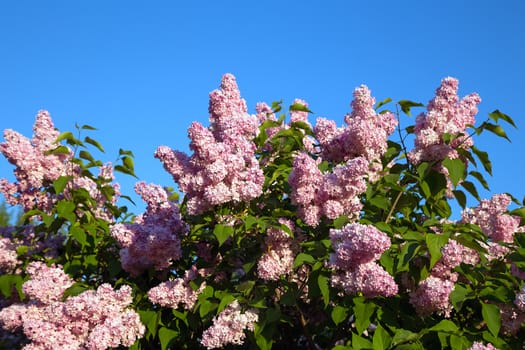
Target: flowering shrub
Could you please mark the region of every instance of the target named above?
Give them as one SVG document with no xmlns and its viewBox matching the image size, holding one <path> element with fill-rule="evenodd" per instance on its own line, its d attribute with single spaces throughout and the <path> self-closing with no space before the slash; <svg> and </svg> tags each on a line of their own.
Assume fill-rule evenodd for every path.
<svg viewBox="0 0 525 350">
<path fill-rule="evenodd" d="M 105 152 L 100 142 L 82 134 L 94 129 L 87 125 L 77 127 L 78 135 L 55 130 L 49 112 L 38 112 L 32 139 L 6 129 L 0 151 L 14 166 L 15 181 L 0 180 L 0 191 L 9 203 L 24 207 L 24 226 L 0 228 L 0 349 L 102 349 L 124 347 L 132 349 L 296 348 L 319 349 L 522 349 L 525 345 L 525 207 L 509 194 L 496 194 L 490 199 L 479 198 L 476 186 L 489 188 L 485 176 L 492 173 L 488 154 L 474 146 L 475 138 L 487 131 L 507 139 L 500 121 L 515 126 L 511 118 L 496 109 L 484 122 L 476 123 L 478 94 L 458 98 L 458 80 L 445 77 L 425 110 L 418 115 L 414 126 L 400 127 L 400 116 L 424 105 L 406 100 L 398 101 L 393 111 L 386 109 L 390 99 L 377 103 L 366 85 L 355 89 L 350 113 L 344 117 L 345 126 L 321 117 L 312 127 L 308 102 L 296 98 L 290 107 L 288 122 L 280 103 L 257 103 L 255 115 L 250 115 L 233 76 L 226 74 L 219 89 L 210 93 L 210 126 L 194 122 L 189 128 L 191 156 L 161 145 L 154 154 L 173 177 L 182 196 L 162 186 L 139 181 L 134 189 L 147 204 L 145 212 L 134 216 L 121 202 L 126 199 L 115 180 L 114 171 L 134 176 L 133 152 L 121 149 L 116 166 L 97 160 L 90 151 Z M 451 201 L 462 207 L 461 220 L 452 220 Z M 467 194 L 480 201 L 478 207 L 466 208 Z M 508 211 L 513 201 L 519 208 Z"/>
</svg>

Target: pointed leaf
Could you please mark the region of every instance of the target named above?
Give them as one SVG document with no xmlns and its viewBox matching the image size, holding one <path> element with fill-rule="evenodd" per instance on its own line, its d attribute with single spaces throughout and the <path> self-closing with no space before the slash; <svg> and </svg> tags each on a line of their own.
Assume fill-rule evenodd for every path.
<svg viewBox="0 0 525 350">
<path fill-rule="evenodd" d="M 442 256 L 441 250 L 443 246 L 445 246 L 448 242 L 448 236 L 441 234 L 433 234 L 429 233 L 425 235 L 425 240 L 431 257 L 430 262 L 430 268 L 432 268 L 435 264 Z"/>
<path fill-rule="evenodd" d="M 496 109 L 496 110 L 490 113 L 489 112 L 489 117 L 495 121 L 496 122 L 498 122 L 499 119 L 501 119 L 512 125 L 514 128 L 518 128 L 517 127 L 512 118 L 509 116 Z"/>
<path fill-rule="evenodd" d="M 442 165 L 446 167 L 447 168 L 449 173 L 450 179 L 454 185 L 455 186 L 457 186 L 460 180 L 461 180 L 465 177 L 465 173 L 466 167 L 464 163 L 460 158 L 452 159 L 447 158 L 442 161 Z"/>
<path fill-rule="evenodd" d="M 488 130 L 498 136 L 504 138 L 510 142 L 511 142 L 503 128 L 499 125 L 497 125 L 485 122 L 486 123 L 483 123 L 484 128 Z"/>
<path fill-rule="evenodd" d="M 213 235 L 214 234 L 218 241 L 220 246 L 230 237 L 233 235 L 234 231 L 233 227 L 219 224 L 214 227 Z"/>
<path fill-rule="evenodd" d="M 494 336 L 498 336 L 499 331 L 501 326 L 501 319 L 500 310 L 498 306 L 491 304 L 482 303 L 482 316 L 486 323 L 489 330 Z"/>
<path fill-rule="evenodd" d="M 401 107 L 402 111 L 409 116 L 410 116 L 410 109 L 413 107 L 420 107 L 425 106 L 421 103 L 415 102 L 407 100 L 402 100 L 398 101 L 398 103 Z"/>
<path fill-rule="evenodd" d="M 94 146 L 100 151 L 103 153 L 105 152 L 105 151 L 101 144 L 97 141 L 91 138 L 86 136 L 84 139 L 84 142 L 88 143 Z"/>
<path fill-rule="evenodd" d="M 482 174 L 479 172 L 475 171 L 471 171 L 470 173 L 469 171 L 469 175 L 471 175 L 477 179 L 482 185 L 486 190 L 490 190 L 489 186 L 487 182 L 484 178 Z"/>
<path fill-rule="evenodd" d="M 176 331 L 168 328 L 162 327 L 161 329 L 160 327 L 158 334 L 161 345 L 161 349 L 164 350 L 168 349 L 168 348 L 170 344 L 179 334 L 180 333 Z"/>
<path fill-rule="evenodd" d="M 480 150 L 476 147 L 472 145 L 471 149 L 481 162 L 486 172 L 492 175 L 492 165 L 489 159 L 488 154 L 489 153 Z"/>
<path fill-rule="evenodd" d="M 482 200 L 481 199 L 475 186 L 472 182 L 468 181 L 463 181 L 461 184 L 472 196 L 478 200 Z"/>
</svg>

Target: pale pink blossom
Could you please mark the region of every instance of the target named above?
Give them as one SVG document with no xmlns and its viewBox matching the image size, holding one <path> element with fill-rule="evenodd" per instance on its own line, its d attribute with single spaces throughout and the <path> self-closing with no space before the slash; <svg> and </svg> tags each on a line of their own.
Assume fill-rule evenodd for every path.
<svg viewBox="0 0 525 350">
<path fill-rule="evenodd" d="M 491 344 L 492 343 L 487 343 L 486 345 L 481 342 L 475 342 L 466 350 L 496 350 L 498 349 Z"/>
<path fill-rule="evenodd" d="M 409 152 L 408 157 L 412 163 L 417 164 L 423 161 L 443 160 L 446 158 L 454 159 L 459 157 L 457 149 L 469 149 L 473 144 L 472 138 L 468 134 L 466 128 L 475 123 L 475 116 L 478 110 L 477 106 L 481 101 L 480 97 L 474 93 L 467 96 L 460 100 L 457 94 L 458 88 L 458 80 L 454 78 L 448 77 L 442 80 L 440 85 L 436 91 L 435 97 L 427 104 L 427 112 L 417 116 L 414 130 L 415 136 L 415 148 Z M 449 135 L 453 137 L 452 141 L 446 142 L 445 135 Z"/>
<path fill-rule="evenodd" d="M 222 79 L 221 88 L 210 93 L 209 118 L 211 125 L 207 128 L 197 122 L 192 123 L 187 132 L 191 140 L 190 149 L 194 152 L 191 156 L 172 150 L 165 146 L 160 146 L 154 156 L 159 159 L 187 198 L 187 206 L 189 214 L 199 214 L 219 204 L 230 202 L 238 203 L 243 202 L 248 202 L 261 194 L 264 177 L 263 173 L 255 156 L 255 145 L 252 140 L 258 132 L 258 117 L 248 115 L 245 101 L 241 98 L 235 79 L 231 74 L 225 74 Z"/>
<path fill-rule="evenodd" d="M 345 215 L 353 218 L 357 218 L 362 207 L 359 197 L 366 189 L 365 175 L 368 170 L 367 161 L 362 157 L 351 159 L 344 164 L 335 166 L 332 171 L 323 174 L 318 167 L 322 159 L 313 160 L 306 152 L 301 152 L 294 157 L 293 168 L 288 180 L 292 188 L 290 196 L 293 204 L 298 207 L 298 215 L 307 224 L 311 226 L 317 226 L 324 215 L 329 219 L 335 219 L 341 215 Z"/>
<path fill-rule="evenodd" d="M 203 291 L 206 286 L 205 282 L 202 283 L 196 291 L 191 287 L 190 282 L 196 278 L 198 273 L 195 267 L 190 270 L 186 271 L 184 278 L 179 278 L 163 282 L 157 286 L 149 290 L 147 294 L 152 303 L 160 305 L 164 307 L 177 308 L 182 304 L 185 309 L 190 310 L 192 309 L 196 302 L 199 294 Z"/>
<path fill-rule="evenodd" d="M 365 263 L 359 264 L 350 270 L 339 270 L 332 275 L 331 280 L 332 287 L 340 288 L 344 290 L 347 295 L 354 295 L 361 292 L 366 298 L 372 298 L 380 296 L 390 297 L 396 295 L 398 292 L 398 286 L 392 276 L 379 265 L 374 262 L 369 262 Z"/>
<path fill-rule="evenodd" d="M 140 181 L 135 187 L 136 191 L 148 205 L 144 214 L 138 216 L 133 224 L 117 224 L 111 227 L 111 234 L 117 241 L 121 247 L 120 253 L 122 268 L 134 276 L 138 276 L 147 269 L 152 268 L 159 270 L 167 270 L 172 262 L 180 259 L 182 253 L 181 248 L 181 237 L 187 234 L 190 227 L 182 220 L 177 203 L 169 200 L 168 194 L 162 187 L 153 184 L 147 185 Z"/>
<path fill-rule="evenodd" d="M 249 309 L 242 312 L 241 306 L 236 299 L 231 303 L 217 316 L 213 320 L 213 325 L 203 332 L 202 337 L 201 344 L 208 349 L 219 348 L 223 347 L 229 344 L 242 345 L 246 336 L 245 334 L 245 330 L 252 331 L 254 330 L 254 323 L 258 321 L 258 315 L 254 309 Z"/>
<path fill-rule="evenodd" d="M 298 250 L 298 238 L 295 239 L 284 230 L 274 227 L 270 227 L 267 232 L 267 235 L 264 246 L 266 253 L 258 260 L 257 273 L 259 277 L 264 280 L 277 280 L 283 275 L 289 274 L 293 269 L 293 263 Z M 286 225 L 293 233 L 294 226 L 292 222 L 284 219 L 280 219 L 279 222 L 284 225 Z"/>
<path fill-rule="evenodd" d="M 430 276 L 420 282 L 416 290 L 410 293 L 410 304 L 412 304 L 420 316 L 428 316 L 434 313 L 449 318 L 452 311 L 453 307 L 449 299 L 450 294 L 454 288 L 454 282 L 447 279 L 437 278 L 439 277 Z"/>
</svg>

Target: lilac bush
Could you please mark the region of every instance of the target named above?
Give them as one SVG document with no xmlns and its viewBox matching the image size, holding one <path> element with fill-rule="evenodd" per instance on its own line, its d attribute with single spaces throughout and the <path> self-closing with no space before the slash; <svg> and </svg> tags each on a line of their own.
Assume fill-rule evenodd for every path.
<svg viewBox="0 0 525 350">
<path fill-rule="evenodd" d="M 135 190 L 147 205 L 144 213 L 130 214 L 114 174 L 135 175 L 132 151 L 120 149 L 116 165 L 97 160 L 90 151 L 105 152 L 100 142 L 83 134 L 94 131 L 89 125 L 77 126 L 78 136 L 55 129 L 48 111 L 38 112 L 32 139 L 6 129 L 0 151 L 14 167 L 15 182 L 0 179 L 0 190 L 7 202 L 24 207 L 24 225 L 0 228 L 0 349 L 102 349 L 126 347 L 132 349 L 348 349 L 522 349 L 525 344 L 525 204 L 509 194 L 495 194 L 489 199 L 480 198 L 476 187 L 490 188 L 485 178 L 492 173 L 488 154 L 474 146 L 474 140 L 487 132 L 508 138 L 500 123 L 516 126 L 510 117 L 496 109 L 482 123 L 476 122 L 480 98 L 476 93 L 459 98 L 457 79 L 444 78 L 427 105 L 407 100 L 377 102 L 366 85 L 356 88 L 343 126 L 338 127 L 336 121 L 319 117 L 313 126 L 308 102 L 297 98 L 290 104 L 288 119 L 281 103 L 258 103 L 252 116 L 232 74 L 225 74 L 218 89 L 210 94 L 208 127 L 195 121 L 188 129 L 191 155 L 160 145 L 154 155 L 173 178 L 179 191 L 138 180 Z M 413 125 L 402 128 L 401 114 L 423 106 Z M 460 220 L 451 220 L 453 200 L 461 207 Z M 468 209 L 467 197 L 480 203 Z"/>
</svg>

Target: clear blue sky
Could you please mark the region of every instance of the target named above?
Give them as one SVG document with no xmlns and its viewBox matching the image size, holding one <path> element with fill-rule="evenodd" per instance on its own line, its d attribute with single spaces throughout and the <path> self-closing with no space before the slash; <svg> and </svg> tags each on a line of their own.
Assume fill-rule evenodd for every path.
<svg viewBox="0 0 525 350">
<path fill-rule="evenodd" d="M 356 86 L 366 83 L 376 98 L 409 99 L 427 104 L 443 77 L 454 76 L 460 80 L 460 96 L 476 91 L 483 97 L 478 120 L 484 120 L 488 112 L 498 108 L 513 117 L 520 129 L 507 128 L 512 144 L 488 134 L 476 140 L 476 145 L 492 154 L 494 177 L 489 179 L 494 193 L 511 192 L 520 199 L 525 195 L 524 177 L 525 119 L 523 103 L 525 75 L 525 2 L 519 0 L 495 2 L 486 0 L 404 1 L 49 1 L 8 0 L 0 2 L 0 130 L 11 128 L 29 136 L 38 109 L 49 109 L 56 126 L 62 131 L 73 130 L 75 123 L 92 125 L 99 129 L 92 137 L 101 140 L 107 151 L 102 160 L 114 160 L 120 147 L 135 152 L 137 173 L 141 180 L 173 186 L 171 178 L 152 155 L 158 145 L 165 145 L 187 152 L 186 129 L 194 119 L 207 125 L 208 93 L 219 85 L 222 73 L 233 72 L 252 113 L 257 102 L 283 100 L 288 104 L 296 97 L 307 100 L 316 115 L 334 119 L 341 125 Z M 125 193 L 131 194 L 134 180 L 118 175 Z M 0 177 L 11 177 L 12 166 L 0 159 Z"/>
</svg>

